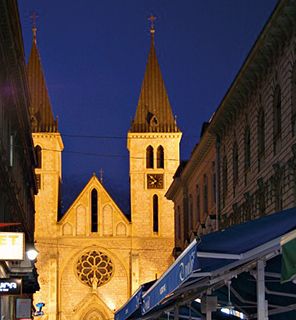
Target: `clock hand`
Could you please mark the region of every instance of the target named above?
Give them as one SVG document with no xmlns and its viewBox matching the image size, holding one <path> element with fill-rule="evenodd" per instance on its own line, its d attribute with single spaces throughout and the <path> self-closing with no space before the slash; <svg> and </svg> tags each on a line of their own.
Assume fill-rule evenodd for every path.
<svg viewBox="0 0 296 320">
<path fill-rule="evenodd" d="M 158 181 L 151 175 L 149 175 L 150 179 L 154 181 L 151 182 L 154 184 Z"/>
</svg>

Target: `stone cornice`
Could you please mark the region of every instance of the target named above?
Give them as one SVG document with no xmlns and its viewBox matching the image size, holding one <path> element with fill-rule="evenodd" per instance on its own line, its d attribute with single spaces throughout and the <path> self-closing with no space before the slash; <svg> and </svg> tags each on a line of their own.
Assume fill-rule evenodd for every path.
<svg viewBox="0 0 296 320">
<path fill-rule="evenodd" d="M 168 139 L 177 138 L 175 139 L 181 138 L 182 134 L 181 132 L 166 133 L 162 132 L 141 133 L 137 132 L 137 133 L 132 132 L 128 132 L 128 136 L 127 139 L 164 139 L 162 138 Z"/>
</svg>

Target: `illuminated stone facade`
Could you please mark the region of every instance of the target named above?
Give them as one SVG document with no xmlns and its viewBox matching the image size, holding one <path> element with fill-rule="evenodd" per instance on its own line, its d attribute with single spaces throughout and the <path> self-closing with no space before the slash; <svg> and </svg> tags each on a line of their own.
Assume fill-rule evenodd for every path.
<svg viewBox="0 0 296 320">
<path fill-rule="evenodd" d="M 173 260 L 172 252 L 174 245 L 174 223 L 173 204 L 163 196 L 173 179 L 174 173 L 179 164 L 179 146 L 181 134 L 172 115 L 157 61 L 153 41 L 150 50 L 146 72 L 153 83 L 149 83 L 142 89 L 137 112 L 141 109 L 143 91 L 155 86 L 155 77 L 160 88 L 154 95 L 165 102 L 152 110 L 153 116 L 147 124 L 147 132 L 133 127 L 129 131 L 127 144 L 130 154 L 131 222 L 116 204 L 97 177 L 93 175 L 62 218 L 58 220 L 61 173 L 61 155 L 63 148 L 63 143 L 52 115 L 37 47 L 34 40 L 28 67 L 34 104 L 43 108 L 40 113 L 32 106 L 32 119 L 35 130 L 33 134 L 34 144 L 39 156 L 39 166 L 36 170 L 39 183 L 39 192 L 36 198 L 36 244 L 39 254 L 37 265 L 41 290 L 34 296 L 35 304 L 41 301 L 45 303 L 43 319 L 54 320 L 76 320 L 111 319 L 114 315 L 114 311 L 123 305 L 140 284 L 156 279 L 166 270 Z M 147 149 L 150 145 L 155 151 L 152 155 L 152 167 L 147 168 Z M 39 83 L 33 83 L 34 73 L 39 73 Z M 134 124 L 137 125 L 138 118 L 136 113 Z M 154 178 L 162 178 L 155 184 Z M 164 122 L 170 122 L 167 127 L 163 126 Z M 165 113 L 161 114 L 163 106 Z M 150 68 L 151 62 L 154 67 Z"/>
</svg>

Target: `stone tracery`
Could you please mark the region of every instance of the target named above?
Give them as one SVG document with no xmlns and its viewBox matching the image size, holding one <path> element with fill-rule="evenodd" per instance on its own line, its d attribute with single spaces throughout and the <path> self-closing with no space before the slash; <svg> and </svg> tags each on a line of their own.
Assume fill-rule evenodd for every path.
<svg viewBox="0 0 296 320">
<path fill-rule="evenodd" d="M 114 270 L 114 266 L 112 260 L 104 253 L 100 251 L 92 250 L 81 255 L 77 262 L 76 271 L 77 275 L 81 282 L 89 286 L 94 288 L 94 286 L 98 287 L 103 285 L 108 282 L 111 278 L 113 274 Z"/>
</svg>

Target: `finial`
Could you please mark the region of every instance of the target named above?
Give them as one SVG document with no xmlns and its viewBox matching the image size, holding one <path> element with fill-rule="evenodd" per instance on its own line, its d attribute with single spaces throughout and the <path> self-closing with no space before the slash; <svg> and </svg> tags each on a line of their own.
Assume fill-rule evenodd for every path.
<svg viewBox="0 0 296 320">
<path fill-rule="evenodd" d="M 150 22 L 150 33 L 153 34 L 155 33 L 154 23 L 156 19 L 156 17 L 151 14 L 151 15 L 148 19 Z"/>
<path fill-rule="evenodd" d="M 102 168 L 100 170 L 100 181 L 103 185 L 103 174 L 104 172 Z"/>
<path fill-rule="evenodd" d="M 36 22 L 38 17 L 39 17 L 35 11 L 34 11 L 30 17 L 32 21 L 32 25 L 33 39 L 33 40 L 36 45 L 37 40 L 36 39 L 37 30 L 37 26 Z"/>
</svg>

